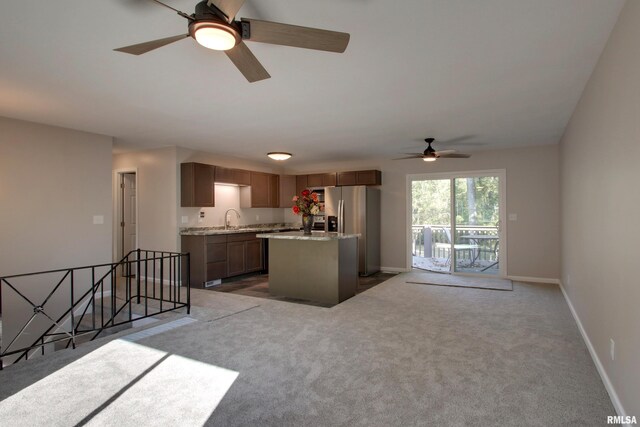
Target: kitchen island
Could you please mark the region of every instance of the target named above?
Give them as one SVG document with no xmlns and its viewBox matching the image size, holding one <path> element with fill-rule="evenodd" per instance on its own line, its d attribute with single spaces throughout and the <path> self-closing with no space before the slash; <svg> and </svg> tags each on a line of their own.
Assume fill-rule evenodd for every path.
<svg viewBox="0 0 640 427">
<path fill-rule="evenodd" d="M 314 232 L 310 235 L 305 235 L 301 232 L 281 232 L 283 233 L 257 234 L 257 238 L 269 239 L 269 290 L 272 295 L 294 298 L 325 304 L 337 304 L 355 295 L 358 282 L 358 235 L 328 232 Z"/>
</svg>

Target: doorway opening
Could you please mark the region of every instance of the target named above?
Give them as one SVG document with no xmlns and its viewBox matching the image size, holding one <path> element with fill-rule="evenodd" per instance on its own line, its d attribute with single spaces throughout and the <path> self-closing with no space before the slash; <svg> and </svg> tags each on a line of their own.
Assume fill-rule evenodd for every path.
<svg viewBox="0 0 640 427">
<path fill-rule="evenodd" d="M 138 248 L 137 180 L 137 175 L 135 171 L 121 171 L 117 173 L 117 199 L 116 207 L 117 217 L 116 238 L 117 242 L 116 255 L 116 259 L 121 259 L 133 250 Z M 131 269 L 123 268 L 122 275 L 126 277 L 136 275 Z"/>
<path fill-rule="evenodd" d="M 505 171 L 482 171 L 450 174 L 416 175 L 408 177 L 408 188 L 410 203 L 410 246 L 411 268 L 442 273 L 458 273 L 480 275 L 505 276 L 505 263 L 506 235 L 502 221 L 505 203 Z"/>
</svg>

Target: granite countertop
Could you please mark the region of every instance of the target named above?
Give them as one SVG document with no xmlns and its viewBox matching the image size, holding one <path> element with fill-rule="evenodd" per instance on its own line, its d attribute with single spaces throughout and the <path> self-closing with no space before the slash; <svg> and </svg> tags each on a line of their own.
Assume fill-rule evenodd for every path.
<svg viewBox="0 0 640 427">
<path fill-rule="evenodd" d="M 255 224 L 251 225 L 230 227 L 225 230 L 223 226 L 215 227 L 195 227 L 181 228 L 179 235 L 219 235 L 245 233 L 262 233 L 300 230 L 301 225 L 297 224 Z"/>
<path fill-rule="evenodd" d="M 256 234 L 258 238 L 276 239 L 297 240 L 304 240 L 325 241 L 345 239 L 356 238 L 360 237 L 360 234 L 349 234 L 332 232 L 316 231 L 312 231 L 312 235 L 305 235 L 300 231 L 292 231 L 288 232 L 285 232 L 273 234 Z"/>
</svg>

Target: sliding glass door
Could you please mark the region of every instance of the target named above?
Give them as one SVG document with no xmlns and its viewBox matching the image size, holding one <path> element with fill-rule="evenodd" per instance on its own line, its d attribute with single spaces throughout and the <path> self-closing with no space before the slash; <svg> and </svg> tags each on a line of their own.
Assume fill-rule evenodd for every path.
<svg viewBox="0 0 640 427">
<path fill-rule="evenodd" d="M 412 177 L 410 181 L 411 197 L 411 245 L 412 267 L 435 272 L 451 272 L 496 275 L 500 274 L 500 248 L 502 235 L 501 228 L 501 208 L 504 204 L 503 198 L 504 173 L 498 171 L 494 173 L 486 172 L 463 174 L 450 174 L 447 178 L 423 176 Z"/>
</svg>

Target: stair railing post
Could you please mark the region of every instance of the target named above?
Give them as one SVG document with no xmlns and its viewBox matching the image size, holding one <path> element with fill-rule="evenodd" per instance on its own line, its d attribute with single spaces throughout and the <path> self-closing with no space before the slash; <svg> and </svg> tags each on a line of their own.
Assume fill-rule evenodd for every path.
<svg viewBox="0 0 640 427">
<path fill-rule="evenodd" d="M 141 295 L 140 297 L 141 289 L 141 250 L 139 247 L 137 250 L 137 271 L 136 275 L 137 293 L 137 304 L 141 304 Z"/>
</svg>

